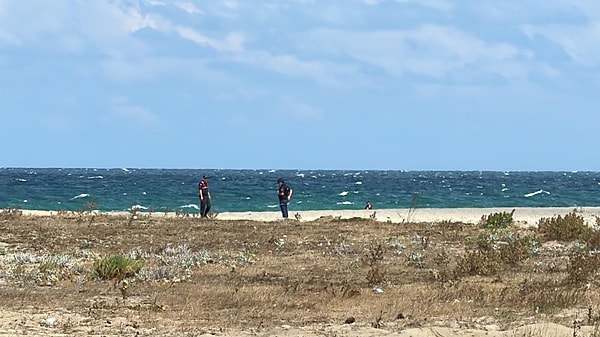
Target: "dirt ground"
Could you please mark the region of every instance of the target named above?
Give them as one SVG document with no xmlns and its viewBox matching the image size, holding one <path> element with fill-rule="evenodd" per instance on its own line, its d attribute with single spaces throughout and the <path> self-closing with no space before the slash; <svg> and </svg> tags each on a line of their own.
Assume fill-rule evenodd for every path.
<svg viewBox="0 0 600 337">
<path fill-rule="evenodd" d="M 500 332 L 538 323 L 557 323 L 569 333 L 592 330 L 596 321 L 599 300 L 596 282 L 573 285 L 565 281 L 569 276 L 569 253 L 573 243 L 541 242 L 538 251 L 488 272 L 466 266 L 465 257 L 478 247 L 478 240 L 490 233 L 476 224 L 443 222 L 403 224 L 328 217 L 308 222 L 294 220 L 270 222 L 221 220 L 184 217 L 115 216 L 83 214 L 64 214 L 45 217 L 5 214 L 0 219 L 0 335 L 76 335 L 187 336 L 218 335 L 225 336 L 266 335 L 344 336 L 403 335 L 410 330 L 414 336 L 450 336 L 452 331 Z M 145 262 L 139 274 L 126 279 L 127 286 L 94 277 L 94 261 L 116 254 Z M 509 231 L 518 237 L 537 235 L 534 230 L 514 227 Z M 497 239 L 498 245 L 511 246 L 511 240 Z"/>
</svg>

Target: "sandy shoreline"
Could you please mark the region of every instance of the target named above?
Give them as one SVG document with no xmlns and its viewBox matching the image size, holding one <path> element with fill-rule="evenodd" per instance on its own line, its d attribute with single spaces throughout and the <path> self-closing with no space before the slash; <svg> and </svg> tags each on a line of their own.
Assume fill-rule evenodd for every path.
<svg viewBox="0 0 600 337">
<path fill-rule="evenodd" d="M 541 218 L 549 218 L 559 215 L 563 216 L 575 210 L 590 225 L 596 224 L 596 218 L 600 218 L 600 207 L 554 207 L 524 208 L 501 207 L 497 208 L 433 208 L 401 209 L 359 210 L 328 210 L 306 211 L 290 211 L 290 218 L 294 220 L 296 214 L 300 214 L 300 221 L 312 221 L 324 217 L 331 217 L 344 219 L 357 218 L 364 218 L 368 219 L 374 216 L 377 221 L 388 221 L 396 223 L 409 222 L 433 222 L 446 221 L 470 223 L 478 223 L 482 217 L 499 212 L 510 212 L 514 209 L 513 219 L 517 222 L 527 225 L 536 226 Z M 218 213 L 216 220 L 230 220 L 277 221 L 281 219 L 280 211 L 269 211 L 267 212 L 228 212 Z M 41 216 L 51 216 L 57 214 L 57 211 L 22 210 L 24 215 Z M 175 217 L 177 213 L 169 213 L 157 212 L 153 213 L 139 212 L 142 214 L 159 217 Z M 128 212 L 111 212 L 102 214 L 128 215 Z"/>
</svg>

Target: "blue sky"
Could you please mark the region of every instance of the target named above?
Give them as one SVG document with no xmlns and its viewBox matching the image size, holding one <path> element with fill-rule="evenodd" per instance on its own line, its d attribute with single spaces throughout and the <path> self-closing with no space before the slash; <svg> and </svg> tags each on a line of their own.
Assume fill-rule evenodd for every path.
<svg viewBox="0 0 600 337">
<path fill-rule="evenodd" d="M 600 0 L 545 1 L 521 0 L 203 0 L 0 0 L 0 113 L 2 124 L 2 167 L 263 168 L 296 169 L 497 170 L 600 170 L 599 142 L 600 115 Z"/>
</svg>

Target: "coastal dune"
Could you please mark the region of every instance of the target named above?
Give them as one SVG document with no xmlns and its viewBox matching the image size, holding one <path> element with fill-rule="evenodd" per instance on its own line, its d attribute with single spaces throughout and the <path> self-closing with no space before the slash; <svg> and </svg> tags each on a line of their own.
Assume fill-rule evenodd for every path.
<svg viewBox="0 0 600 337">
<path fill-rule="evenodd" d="M 82 222 L 77 213 L 52 211 L 21 210 L 23 217 L 8 212 L 1 223 L 4 236 L 0 243 L 0 261 L 5 271 L 0 281 L 4 305 L 0 310 L 0 335 L 77 336 L 161 335 L 178 336 L 187 332 L 199 336 L 243 337 L 248 336 L 314 337 L 318 336 L 507 337 L 517 336 L 542 337 L 596 336 L 599 322 L 585 318 L 597 310 L 598 291 L 593 282 L 581 293 L 581 285 L 553 284 L 554 291 L 545 291 L 547 282 L 567 279 L 566 262 L 569 258 L 569 243 L 541 242 L 536 258 L 512 264 L 489 275 L 471 275 L 456 268 L 458 259 L 468 247 L 467 239 L 485 231 L 477 226 L 455 226 L 462 229 L 451 233 L 425 230 L 430 223 L 453 222 L 476 224 L 485 216 L 514 210 L 513 219 L 521 228 L 538 226 L 540 219 L 576 213 L 590 226 L 598 224 L 600 207 L 549 207 L 545 208 L 441 208 L 290 211 L 290 221 L 281 221 L 281 212 L 221 212 L 214 219 L 189 221 L 183 213 L 147 212 L 92 212 L 122 217 L 113 219 L 89 216 Z M 94 280 L 75 269 L 91 270 L 94 257 L 108 256 L 117 252 L 131 252 L 145 257 L 145 281 L 133 279 L 116 290 L 109 280 Z M 365 283 L 380 264 L 369 265 L 362 260 L 378 248 L 371 243 L 382 239 L 390 243 L 383 276 L 374 287 Z M 54 274 L 43 274 L 56 256 L 70 258 L 67 268 L 48 269 Z M 464 273 L 459 278 L 446 281 L 437 278 L 441 271 Z M 535 301 L 560 307 L 533 311 Z M 211 258 L 189 268 L 190 257 Z M 429 270 L 413 264 L 410 257 L 429 263 Z M 76 271 L 62 279 L 48 277 L 63 272 Z M 426 247 L 416 234 L 428 232 Z M 171 271 L 174 278 L 161 277 L 163 270 Z M 523 294 L 515 284 L 538 285 L 526 287 Z M 443 252 L 449 256 L 445 262 L 436 262 Z M 356 218 L 378 221 L 335 221 Z M 562 272 L 556 272 L 556 264 L 562 264 Z M 42 275 L 38 282 L 29 275 Z M 166 270 L 164 261 L 173 261 Z M 141 221 L 130 221 L 134 214 Z"/>
</svg>

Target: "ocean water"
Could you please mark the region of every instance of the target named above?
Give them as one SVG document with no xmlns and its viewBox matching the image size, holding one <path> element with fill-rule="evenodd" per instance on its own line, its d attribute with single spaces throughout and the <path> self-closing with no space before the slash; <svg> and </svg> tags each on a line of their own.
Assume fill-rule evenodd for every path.
<svg viewBox="0 0 600 337">
<path fill-rule="evenodd" d="M 197 186 L 202 175 L 208 175 L 214 212 L 255 211 L 278 211 L 276 178 L 284 178 L 294 192 L 289 211 L 362 209 L 368 199 L 375 209 L 406 208 L 523 207 L 573 207 L 600 206 L 600 172 L 509 172 L 465 171 L 377 171 L 341 170 L 221 170 L 163 169 L 95 169 L 53 168 L 49 169 L 31 168 L 0 168 L 0 208 L 16 208 L 32 210 L 83 210 L 93 204 L 95 209 L 103 211 L 126 211 L 134 207 L 149 211 L 168 211 L 198 212 Z"/>
</svg>

